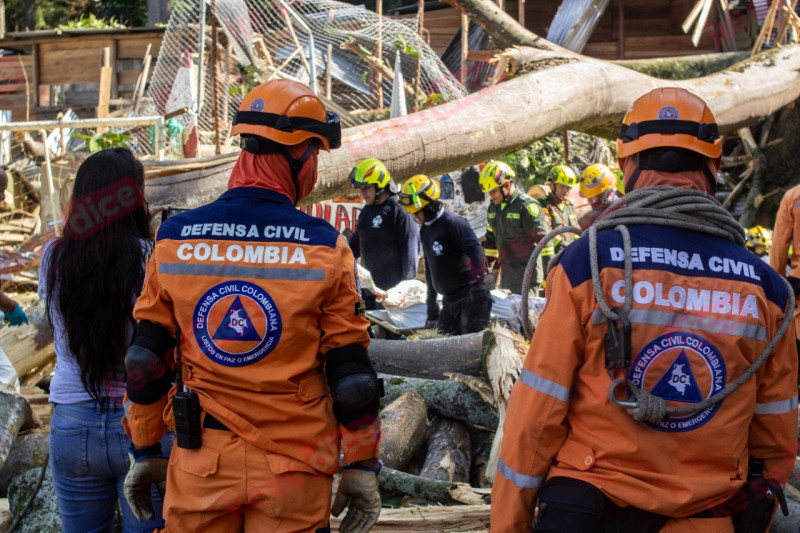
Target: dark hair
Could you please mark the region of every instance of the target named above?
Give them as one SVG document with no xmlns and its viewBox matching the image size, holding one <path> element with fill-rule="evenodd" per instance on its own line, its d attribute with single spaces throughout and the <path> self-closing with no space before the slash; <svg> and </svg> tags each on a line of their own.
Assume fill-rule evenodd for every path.
<svg viewBox="0 0 800 533">
<path fill-rule="evenodd" d="M 52 246 L 47 277 L 47 316 L 52 328 L 53 320 L 49 310 L 56 308 L 60 311 L 69 347 L 79 366 L 83 385 L 93 398 L 100 400 L 107 380 L 117 380 L 122 372 L 124 356 L 131 340 L 126 333 L 133 324 L 132 310 L 135 299 L 142 289 L 144 278 L 143 266 L 150 249 L 142 240 L 152 240 L 151 219 L 144 195 L 144 171 L 142 165 L 128 149 L 114 148 L 97 152 L 85 160 L 78 169 L 66 215 L 63 235 Z"/>
</svg>

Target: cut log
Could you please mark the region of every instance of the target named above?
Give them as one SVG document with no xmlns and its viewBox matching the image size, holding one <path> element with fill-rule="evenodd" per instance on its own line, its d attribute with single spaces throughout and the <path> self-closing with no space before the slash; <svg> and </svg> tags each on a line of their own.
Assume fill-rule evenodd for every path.
<svg viewBox="0 0 800 533">
<path fill-rule="evenodd" d="M 403 468 L 413 457 L 417 450 L 424 442 L 428 427 L 427 411 L 425 402 L 421 395 L 415 392 L 409 392 L 400 396 L 381 411 L 381 428 L 382 436 L 380 446 L 380 459 L 385 466 L 392 468 Z"/>
<path fill-rule="evenodd" d="M 0 469 L 4 466 L 13 446 L 19 432 L 29 428 L 35 427 L 35 423 L 30 405 L 22 396 L 12 393 L 4 392 L 0 391 Z"/>
<path fill-rule="evenodd" d="M 369 533 L 429 533 L 433 531 L 488 531 L 489 525 L 490 505 L 455 505 L 453 506 L 440 506 L 387 509 L 382 509 L 380 517 L 375 526 L 371 529 Z M 341 515 L 339 518 L 331 518 L 331 531 L 337 531 L 342 519 Z"/>
<path fill-rule="evenodd" d="M 48 456 L 49 448 L 49 429 L 41 428 L 26 432 L 17 436 L 6 461 L 0 472 L 0 496 L 5 497 L 9 486 L 13 479 L 31 469 L 41 467 Z"/>
<path fill-rule="evenodd" d="M 445 417 L 437 416 L 432 420 L 426 459 L 419 476 L 451 482 L 468 482 L 469 478 L 472 459 L 470 436 L 465 424 Z"/>
<path fill-rule="evenodd" d="M 498 417 L 497 410 L 486 402 L 479 393 L 462 383 L 439 380 L 432 380 L 383 375 L 386 396 L 381 400 L 385 404 L 391 402 L 403 394 L 410 392 L 416 392 L 423 397 L 428 409 L 431 413 L 463 422 L 475 428 L 494 431 L 498 423 Z"/>
<path fill-rule="evenodd" d="M 381 472 L 380 479 L 380 488 L 386 492 L 401 493 L 416 498 L 448 505 L 459 503 L 474 505 L 485 503 L 489 503 L 490 491 L 483 489 L 474 489 L 465 483 L 456 483 L 417 476 L 393 469 L 384 467 Z"/>
<path fill-rule="evenodd" d="M 455 372 L 475 376 L 481 376 L 481 357 L 485 333 L 473 333 L 473 334 L 422 340 L 405 341 L 397 340 L 371 339 L 369 350 L 370 358 L 378 371 L 399 376 L 422 377 L 432 379 L 445 379 L 445 372 Z"/>
</svg>

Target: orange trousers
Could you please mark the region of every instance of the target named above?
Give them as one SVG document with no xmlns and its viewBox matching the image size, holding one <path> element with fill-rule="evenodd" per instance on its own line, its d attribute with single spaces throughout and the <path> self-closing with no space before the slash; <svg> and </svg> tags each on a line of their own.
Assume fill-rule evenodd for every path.
<svg viewBox="0 0 800 533">
<path fill-rule="evenodd" d="M 188 450 L 174 446 L 170 458 L 164 507 L 165 527 L 159 531 L 167 533 L 210 532 L 217 533 L 304 533 L 327 530 L 331 505 L 332 477 L 319 474 L 303 463 L 288 457 L 269 453 L 246 442 L 230 431 L 203 428 L 202 447 L 196 450 Z"/>
</svg>

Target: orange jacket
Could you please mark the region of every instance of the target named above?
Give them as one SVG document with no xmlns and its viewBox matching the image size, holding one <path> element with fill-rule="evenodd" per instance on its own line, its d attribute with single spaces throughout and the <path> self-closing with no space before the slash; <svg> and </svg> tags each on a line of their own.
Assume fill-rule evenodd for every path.
<svg viewBox="0 0 800 533">
<path fill-rule="evenodd" d="M 368 421 L 360 430 L 350 431 L 335 420 L 324 372 L 325 354 L 331 349 L 355 344 L 368 346 L 367 321 L 356 313 L 356 304 L 361 300 L 354 273 L 355 261 L 346 242 L 328 223 L 298 211 L 284 194 L 258 187 L 234 187 L 210 204 L 168 219 L 159 229 L 154 252 L 148 263 L 145 286 L 133 312 L 136 319 L 151 321 L 173 331 L 179 327 L 183 383 L 199 395 L 201 407 L 245 440 L 269 452 L 294 458 L 328 475 L 338 470 L 340 441 L 347 462 L 377 457 L 378 420 Z M 126 404 L 127 429 L 136 447 L 152 445 L 172 422 L 171 401 L 175 387 L 168 396 L 153 405 Z"/>
<path fill-rule="evenodd" d="M 770 251 L 770 265 L 781 275 L 785 274 L 788 261 L 788 255 L 790 247 L 794 251 L 792 255 L 789 275 L 800 279 L 800 184 L 788 190 L 782 198 L 777 214 L 773 234 L 773 242 Z M 800 338 L 800 305 L 794 312 L 795 337 Z"/>
<path fill-rule="evenodd" d="M 548 296 L 522 371 L 513 388 L 506 418 L 498 470 L 493 487 L 492 532 L 530 532 L 539 486 L 552 476 L 577 478 L 595 485 L 617 505 L 628 505 L 674 517 L 686 517 L 727 500 L 747 478 L 748 454 L 765 459 L 765 474 L 786 483 L 797 453 L 797 354 L 790 330 L 757 373 L 725 400 L 701 412 L 655 424 L 635 421 L 625 410 L 611 403 L 607 395 L 612 380 L 605 368 L 604 338 L 608 325 L 597 304 L 592 287 L 587 236 L 569 246 L 547 279 Z M 633 382 L 668 400 L 669 405 L 691 405 L 711 396 L 745 372 L 779 327 L 789 295 L 783 282 L 764 262 L 733 242 L 681 229 L 645 225 L 629 227 L 633 244 L 632 360 L 628 376 Z M 598 232 L 598 255 L 603 294 L 610 306 L 623 307 L 624 295 L 623 245 L 619 231 Z M 626 399 L 623 390 L 616 397 Z"/>
</svg>

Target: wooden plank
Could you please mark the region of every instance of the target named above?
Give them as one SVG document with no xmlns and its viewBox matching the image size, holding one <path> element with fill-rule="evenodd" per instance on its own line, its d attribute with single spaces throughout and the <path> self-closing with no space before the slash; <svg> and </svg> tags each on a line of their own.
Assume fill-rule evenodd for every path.
<svg viewBox="0 0 800 533">
<path fill-rule="evenodd" d="M 96 110 L 96 118 L 107 118 L 109 110 L 109 102 L 111 91 L 112 68 L 110 65 L 111 51 L 111 47 L 106 47 L 103 51 L 103 65 L 100 70 L 100 79 L 98 95 L 98 104 Z M 96 132 L 101 133 L 108 129 L 105 127 L 99 127 Z"/>
<path fill-rule="evenodd" d="M 33 108 L 40 107 L 39 87 L 42 82 L 40 74 L 41 72 L 41 55 L 40 46 L 36 44 L 32 44 L 32 52 L 33 60 L 31 82 L 31 89 L 33 93 L 31 101 Z M 30 120 L 29 113 L 26 106 L 26 120 Z"/>
<path fill-rule="evenodd" d="M 154 57 L 158 56 L 162 42 L 162 34 L 154 34 L 147 36 L 137 36 L 136 38 L 124 39 L 120 39 L 118 47 L 118 57 L 123 58 L 132 58 L 141 59 L 146 53 L 148 45 L 151 45 L 150 54 Z"/>
<path fill-rule="evenodd" d="M 392 509 L 382 509 L 380 517 L 375 526 L 371 529 L 371 533 L 395 533 L 401 531 L 407 533 L 418 533 L 436 531 L 470 531 L 474 533 L 485 532 L 489 530 L 489 523 L 490 505 L 460 505 L 456 506 L 442 506 L 416 507 Z M 337 518 L 332 517 L 330 525 L 332 531 L 337 530 L 344 515 Z"/>
<path fill-rule="evenodd" d="M 141 71 L 139 70 L 124 70 L 117 73 L 118 83 L 119 86 L 128 85 L 135 85 L 140 75 Z"/>
<path fill-rule="evenodd" d="M 113 99 L 118 97 L 118 78 L 117 74 L 118 68 L 117 62 L 118 40 L 116 39 L 112 39 L 110 49 L 110 62 L 108 66 L 112 68 L 110 84 L 110 98 Z"/>
</svg>

